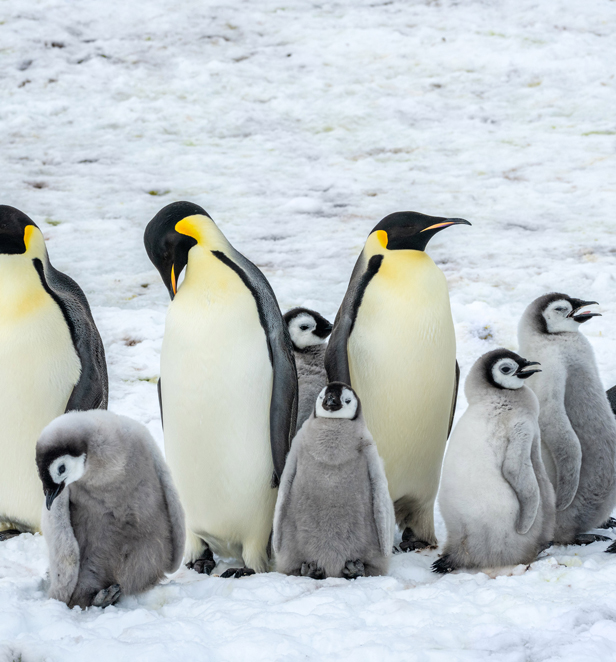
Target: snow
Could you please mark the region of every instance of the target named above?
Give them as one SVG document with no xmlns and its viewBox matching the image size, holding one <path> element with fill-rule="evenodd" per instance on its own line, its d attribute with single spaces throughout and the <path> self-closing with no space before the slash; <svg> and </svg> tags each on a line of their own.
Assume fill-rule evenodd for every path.
<svg viewBox="0 0 616 662">
<path fill-rule="evenodd" d="M 145 224 L 165 203 L 186 198 L 205 207 L 236 247 L 260 266 L 272 283 L 283 310 L 306 305 L 333 319 L 357 256 L 370 229 L 387 213 L 405 209 L 470 220 L 474 226 L 449 228 L 434 239 L 427 250 L 448 276 L 463 378 L 478 355 L 498 346 L 516 349 L 516 323 L 528 302 L 552 289 L 599 302 L 604 316 L 585 324 L 606 387 L 616 384 L 616 270 L 614 156 L 616 141 L 613 35 L 616 30 L 616 4 L 608 0 L 403 1 L 290 2 L 226 0 L 66 2 L 59 0 L 14 0 L 0 4 L 0 90 L 2 202 L 22 209 L 43 228 L 54 265 L 76 279 L 88 294 L 108 355 L 112 410 L 141 420 L 162 443 L 155 383 L 168 296 L 142 245 Z M 436 552 L 395 555 L 389 577 L 318 582 L 272 574 L 226 580 L 181 570 L 165 585 L 104 610 L 75 611 L 45 597 L 46 550 L 42 537 L 28 535 L 0 544 L 0 660 L 243 660 L 471 660 L 536 661 L 616 659 L 616 557 L 602 553 L 608 542 L 581 548 L 552 548 L 528 570 L 518 568 L 509 576 L 461 573 L 439 578 L 428 571 Z M 444 542 L 443 522 L 437 517 L 437 533 Z M 461 393 L 458 416 L 467 406 Z"/>
</svg>

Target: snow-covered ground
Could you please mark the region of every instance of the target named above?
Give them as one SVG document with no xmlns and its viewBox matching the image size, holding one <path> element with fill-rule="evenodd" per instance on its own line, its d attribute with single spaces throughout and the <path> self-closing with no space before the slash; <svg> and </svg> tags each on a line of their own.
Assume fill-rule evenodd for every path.
<svg viewBox="0 0 616 662">
<path fill-rule="evenodd" d="M 614 172 L 616 87 L 614 77 L 616 3 L 606 0 L 403 1 L 352 0 L 325 2 L 257 0 L 107 1 L 14 0 L 0 3 L 0 124 L 1 202 L 21 208 L 43 228 L 54 265 L 74 277 L 86 291 L 105 343 L 109 365 L 112 409 L 142 421 L 162 441 L 155 385 L 168 296 L 142 245 L 143 228 L 160 207 L 174 200 L 189 199 L 206 208 L 237 248 L 260 266 L 278 294 L 282 309 L 307 304 L 333 319 L 355 260 L 370 229 L 384 214 L 405 209 L 469 219 L 474 227 L 457 227 L 438 234 L 428 249 L 449 279 L 463 377 L 479 354 L 500 345 L 516 349 L 516 322 L 531 299 L 552 289 L 600 302 L 604 316 L 585 324 L 606 387 L 616 383 L 616 190 Z M 167 584 L 109 609 L 82 612 L 46 598 L 41 586 L 48 562 L 42 537 L 25 536 L 0 544 L 0 661 L 314 660 L 533 661 L 616 659 L 616 557 L 603 554 L 607 542 L 584 548 L 553 548 L 525 573 L 493 579 L 482 573 L 435 577 L 428 569 L 437 552 L 395 555 L 390 577 L 318 582 L 272 574 L 227 581 L 182 570 Z M 441 519 L 436 532 L 445 539 Z"/>
</svg>

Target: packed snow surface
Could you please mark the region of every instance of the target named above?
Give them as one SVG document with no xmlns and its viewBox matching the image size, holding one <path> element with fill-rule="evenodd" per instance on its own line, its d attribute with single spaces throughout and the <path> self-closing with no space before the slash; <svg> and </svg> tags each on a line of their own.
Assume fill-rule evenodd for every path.
<svg viewBox="0 0 616 662">
<path fill-rule="evenodd" d="M 516 323 L 528 302 L 553 289 L 600 302 L 603 314 L 582 327 L 594 347 L 605 387 L 616 383 L 616 245 L 614 155 L 616 140 L 614 58 L 616 3 L 604 0 L 403 1 L 290 2 L 225 0 L 65 2 L 58 0 L 14 0 L 0 3 L 1 202 L 21 208 L 43 228 L 53 265 L 75 278 L 86 291 L 105 344 L 110 374 L 110 409 L 143 421 L 162 444 L 156 384 L 168 296 L 142 245 L 143 227 L 164 204 L 185 198 L 205 207 L 234 245 L 260 267 L 272 283 L 283 310 L 303 304 L 333 319 L 357 256 L 370 229 L 388 212 L 410 210 L 472 221 L 438 234 L 427 250 L 448 276 L 463 378 L 478 355 L 498 346 L 516 349 Z M 164 585 L 108 609 L 73 610 L 46 598 L 43 582 L 48 563 L 43 538 L 26 535 L 0 544 L 0 659 L 11 661 L 308 660 L 536 661 L 616 659 L 616 557 L 602 553 L 609 543 L 551 549 L 528 569 L 518 568 L 503 576 L 462 573 L 437 578 L 428 569 L 437 551 L 395 555 L 389 577 L 322 581 L 271 574 L 226 580 L 181 570 Z M 446 533 L 439 517 L 436 529 L 442 543 Z M 458 417 L 467 406 L 461 393 Z"/>
</svg>

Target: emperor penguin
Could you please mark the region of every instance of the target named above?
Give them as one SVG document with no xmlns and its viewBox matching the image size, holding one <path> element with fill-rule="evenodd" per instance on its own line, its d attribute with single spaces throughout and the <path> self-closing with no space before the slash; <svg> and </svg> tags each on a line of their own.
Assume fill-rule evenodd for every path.
<svg viewBox="0 0 616 662">
<path fill-rule="evenodd" d="M 327 385 L 319 394 L 310 417 L 295 436 L 283 473 L 275 512 L 273 544 L 276 556 L 276 569 L 284 574 L 308 576 L 317 579 L 333 577 L 353 578 L 386 574 L 393 545 L 395 518 L 382 461 L 362 415 L 360 401 L 352 389 L 344 384 L 336 382 Z"/>
<path fill-rule="evenodd" d="M 84 293 L 72 279 L 51 266 L 41 229 L 27 216 L 13 207 L 0 205 L 0 371 L 0 450 L 3 468 L 0 484 L 0 540 L 25 532 L 40 531 L 42 496 L 35 466 L 35 446 L 40 433 L 49 422 L 66 411 L 106 408 L 108 396 L 108 381 L 103 345 Z"/>
<path fill-rule="evenodd" d="M 350 384 L 360 397 L 367 425 L 377 444 L 380 455 L 383 459 L 398 524 L 404 529 L 401 549 L 407 551 L 437 544 L 434 528 L 434 503 L 438 489 L 442 460 L 455 409 L 459 371 L 457 364 L 454 328 L 445 276 L 424 250 L 435 233 L 452 226 L 471 223 L 462 219 L 433 217 L 414 212 L 398 212 L 385 217 L 374 227 L 354 268 L 347 291 L 335 320 L 333 332 L 326 351 L 325 364 L 329 380 Z"/>
<path fill-rule="evenodd" d="M 318 395 L 327 383 L 327 377 L 324 365 L 324 360 L 326 345 L 326 338 L 331 334 L 332 324 L 317 312 L 304 308 L 294 308 L 283 315 L 284 319 L 288 326 L 293 345 L 295 361 L 298 375 L 298 408 L 296 430 L 300 428 L 314 410 L 314 404 Z"/>
<path fill-rule="evenodd" d="M 539 421 L 539 404 L 536 396 L 525 384 L 525 380 L 540 371 L 537 362 L 531 362 L 506 349 L 498 349 L 489 352 L 476 361 L 465 383 L 465 392 L 469 405 L 452 433 L 444 460 L 438 503 L 447 529 L 447 539 L 442 557 L 433 564 L 433 571 L 443 573 L 459 568 L 489 568 L 530 563 L 552 541 L 555 517 L 555 501 L 554 492 L 541 457 Z"/>
<path fill-rule="evenodd" d="M 577 299 L 561 293 L 549 293 L 538 298 L 528 306 L 519 323 L 518 334 L 520 351 L 541 361 L 543 371 L 531 385 L 539 400 L 541 409 L 539 418 L 544 462 L 556 493 L 556 524 L 554 542 L 561 544 L 585 544 L 608 537 L 585 533 L 591 528 L 604 528 L 616 504 L 616 421 L 601 383 L 592 348 L 585 336 L 579 331 L 581 324 L 600 314 L 588 308 L 597 302 Z"/>
<path fill-rule="evenodd" d="M 95 411 L 66 413 L 44 428 L 36 446 L 36 461 L 45 496 L 42 526 L 50 557 L 49 596 L 64 602 L 70 607 L 108 606 L 124 595 L 140 593 L 154 586 L 168 573 L 174 573 L 181 564 L 185 543 L 184 514 L 169 471 L 159 450 L 146 428 L 132 419 L 109 412 Z"/>
<path fill-rule="evenodd" d="M 154 217 L 145 230 L 145 244 L 148 255 L 160 273 L 172 300 L 167 316 L 162 347 L 159 392 L 164 429 L 165 453 L 186 513 L 188 531 L 187 556 L 190 568 L 209 574 L 215 565 L 212 553 L 243 560 L 245 568 L 230 568 L 223 576 L 237 576 L 266 571 L 269 562 L 268 549 L 278 484 L 295 430 L 297 399 L 297 377 L 291 340 L 271 286 L 258 268 L 234 249 L 205 210 L 191 202 L 176 202 L 165 207 Z M 179 286 L 182 270 L 186 269 L 184 281 Z"/>
</svg>

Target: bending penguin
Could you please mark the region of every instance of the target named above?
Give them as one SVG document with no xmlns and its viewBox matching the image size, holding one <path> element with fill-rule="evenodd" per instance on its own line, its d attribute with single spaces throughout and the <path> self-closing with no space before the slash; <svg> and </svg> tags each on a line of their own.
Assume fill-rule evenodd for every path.
<svg viewBox="0 0 616 662">
<path fill-rule="evenodd" d="M 191 568 L 209 574 L 215 565 L 212 552 L 244 560 L 244 568 L 231 568 L 222 576 L 239 576 L 268 569 L 268 543 L 271 534 L 277 487 L 295 429 L 297 398 L 297 379 L 291 340 L 271 287 L 259 269 L 234 249 L 204 209 L 191 202 L 176 202 L 162 209 L 146 227 L 145 244 L 149 257 L 160 272 L 172 300 L 166 321 L 161 357 L 160 400 L 164 426 L 165 452 L 186 513 L 188 531 L 187 556 Z M 185 267 L 185 279 L 178 288 L 178 282 Z"/>
<path fill-rule="evenodd" d="M 405 551 L 436 545 L 433 510 L 439 482 L 442 460 L 455 409 L 459 371 L 457 367 L 455 337 L 447 284 L 443 273 L 424 251 L 429 240 L 443 229 L 459 224 L 471 225 L 467 220 L 432 217 L 413 212 L 397 212 L 386 217 L 374 227 L 355 266 L 326 351 L 325 363 L 329 380 L 349 383 L 360 397 L 367 425 L 375 439 L 384 464 L 398 524 L 404 529 L 401 547 Z"/>
<path fill-rule="evenodd" d="M 531 385 L 539 400 L 541 410 L 539 418 L 544 462 L 556 493 L 556 524 L 554 542 L 561 544 L 584 544 L 609 538 L 586 533 L 589 529 L 612 525 L 609 519 L 616 502 L 616 421 L 601 383 L 591 345 L 579 329 L 581 325 L 599 314 L 587 308 L 597 302 L 582 301 L 561 293 L 551 293 L 540 297 L 530 304 L 520 320 L 518 332 L 520 351 L 540 360 L 543 371 Z"/>
<path fill-rule="evenodd" d="M 36 447 L 36 460 L 46 499 L 43 521 L 43 531 L 50 555 L 50 597 L 63 601 L 70 607 L 109 606 L 121 596 L 143 592 L 160 581 L 166 573 L 173 573 L 181 564 L 185 542 L 184 512 L 161 453 L 146 428 L 132 419 L 105 411 L 69 412 L 45 427 Z"/>
<path fill-rule="evenodd" d="M 552 541 L 555 515 L 554 492 L 541 457 L 540 433 L 538 421 L 539 404 L 535 395 L 525 384 L 525 380 L 541 370 L 531 367 L 537 365 L 508 350 L 498 349 L 484 355 L 475 363 L 465 383 L 465 391 L 469 405 L 452 433 L 445 458 L 439 495 L 439 505 L 447 530 L 447 540 L 443 554 L 433 565 L 434 572 L 445 573 L 457 568 L 488 568 L 530 563 Z"/>
<path fill-rule="evenodd" d="M 298 375 L 298 408 L 296 428 L 298 430 L 313 411 L 316 398 L 327 383 L 327 377 L 324 365 L 324 358 L 326 346 L 325 341 L 332 329 L 331 323 L 317 312 L 304 308 L 295 308 L 284 314 L 284 319 L 288 326 L 293 345 L 295 361 Z"/>
<path fill-rule="evenodd" d="M 273 542 L 276 555 L 276 567 L 279 572 L 321 579 L 328 577 L 350 578 L 386 574 L 392 549 L 395 526 L 394 512 L 381 459 L 361 413 L 360 402 L 351 388 L 341 383 L 330 383 L 319 394 L 311 416 L 299 431 L 293 442 L 283 474 L 275 513 Z"/>
<path fill-rule="evenodd" d="M 30 218 L 15 208 L 2 205 L 0 211 L 0 378 L 0 451 L 2 456 L 3 470 L 0 482 L 0 541 L 26 531 L 39 531 L 43 501 L 35 465 L 35 446 L 40 433 L 49 422 L 66 411 L 107 407 L 108 387 L 104 348 L 84 293 L 72 279 L 55 269 L 50 263 L 42 232 Z"/>
</svg>

